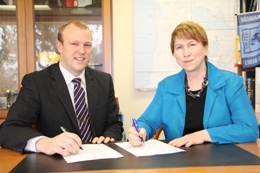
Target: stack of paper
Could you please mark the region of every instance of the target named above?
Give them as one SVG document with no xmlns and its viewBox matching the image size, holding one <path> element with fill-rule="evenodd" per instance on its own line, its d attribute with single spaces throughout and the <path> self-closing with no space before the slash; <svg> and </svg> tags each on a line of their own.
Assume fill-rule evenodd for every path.
<svg viewBox="0 0 260 173">
<path fill-rule="evenodd" d="M 83 150 L 80 150 L 79 153 L 70 155 L 71 156 L 62 157 L 65 159 L 67 163 L 72 163 L 76 162 L 93 160 L 104 159 L 108 159 L 124 157 L 121 154 L 109 147 L 103 144 L 83 144 L 82 146 Z"/>
<path fill-rule="evenodd" d="M 169 145 L 160 141 L 156 140 L 150 140 L 146 142 L 142 145 L 137 147 L 131 146 L 129 142 L 123 142 L 117 143 L 115 144 L 129 152 L 138 157 L 140 156 L 144 156 L 157 155 L 174 153 L 186 151 Z"/>
</svg>

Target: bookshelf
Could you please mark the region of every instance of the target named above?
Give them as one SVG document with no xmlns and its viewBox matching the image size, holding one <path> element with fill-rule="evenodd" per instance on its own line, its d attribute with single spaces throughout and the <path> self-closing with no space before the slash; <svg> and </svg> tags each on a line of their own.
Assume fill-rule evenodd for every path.
<svg viewBox="0 0 260 173">
<path fill-rule="evenodd" d="M 240 12 L 242 13 L 247 12 L 258 11 L 259 7 L 260 3 L 259 5 L 260 0 L 240 0 Z"/>
<path fill-rule="evenodd" d="M 242 72 L 245 71 L 255 71 L 255 67 L 251 68 L 243 68 L 241 64 L 238 64 L 238 74 L 242 76 Z"/>
<path fill-rule="evenodd" d="M 238 38 L 236 38 L 236 55 L 237 73 L 242 76 L 243 76 L 244 80 L 245 88 L 250 99 L 252 103 L 252 106 L 255 110 L 256 96 L 255 98 L 257 88 L 256 86 L 256 82 L 258 82 L 256 78 L 256 68 L 260 66 L 258 62 L 252 63 L 250 66 L 246 63 L 252 60 L 253 61 L 256 56 L 260 56 L 252 52 L 257 52 L 256 50 L 258 46 L 259 43 L 255 42 L 254 43 L 253 36 L 249 34 L 252 32 L 258 33 L 257 31 L 253 29 L 255 27 L 252 25 L 248 25 L 245 21 L 243 24 L 242 18 L 238 17 Z M 255 12 L 259 11 L 260 0 L 240 0 L 240 13 L 248 13 L 246 14 L 241 14 L 241 16 L 251 17 L 255 14 L 249 12 Z M 246 32 L 248 35 L 248 41 L 245 40 Z M 243 42 L 241 42 L 241 38 L 239 38 L 243 33 Z M 243 63 L 240 55 L 245 56 L 243 60 Z M 240 52 L 240 48 L 241 46 L 241 50 Z"/>
</svg>

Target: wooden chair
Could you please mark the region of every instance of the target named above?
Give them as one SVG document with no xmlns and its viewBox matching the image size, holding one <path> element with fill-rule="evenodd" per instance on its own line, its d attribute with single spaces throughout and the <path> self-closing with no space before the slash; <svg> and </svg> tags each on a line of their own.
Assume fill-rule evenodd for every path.
<svg viewBox="0 0 260 173">
<path fill-rule="evenodd" d="M 162 125 L 160 128 L 158 128 L 154 136 L 151 138 L 149 139 L 158 140 L 161 133 L 163 129 Z"/>
<path fill-rule="evenodd" d="M 116 102 L 119 110 L 120 110 L 119 101 L 118 97 L 115 97 Z"/>
</svg>

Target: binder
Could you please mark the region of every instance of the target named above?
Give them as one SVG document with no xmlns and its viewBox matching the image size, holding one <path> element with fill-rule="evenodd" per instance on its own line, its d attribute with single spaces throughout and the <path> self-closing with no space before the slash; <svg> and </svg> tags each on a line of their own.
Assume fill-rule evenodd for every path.
<svg viewBox="0 0 260 173">
<path fill-rule="evenodd" d="M 256 67 L 255 70 L 255 110 L 256 112 L 260 112 L 260 67 Z"/>
</svg>

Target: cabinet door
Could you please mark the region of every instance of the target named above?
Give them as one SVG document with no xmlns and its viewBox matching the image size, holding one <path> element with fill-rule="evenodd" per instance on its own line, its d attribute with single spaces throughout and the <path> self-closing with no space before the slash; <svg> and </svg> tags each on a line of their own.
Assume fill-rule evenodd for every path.
<svg viewBox="0 0 260 173">
<path fill-rule="evenodd" d="M 0 93 L 2 102 L 0 104 L 0 122 L 6 118 L 7 111 L 6 107 L 6 103 L 3 103 L 5 99 L 5 94 L 7 90 L 17 92 L 19 91 L 21 78 L 27 73 L 26 64 L 26 37 L 25 18 L 26 14 L 24 9 L 26 0 L 18 0 L 20 1 L 15 0 L 11 1 L 12 0 L 5 0 L 0 2 L 0 73 L 1 76 L 0 81 Z"/>
<path fill-rule="evenodd" d="M 2 4 L 4 5 L 0 5 L 0 75 L 1 73 L 0 83 L 1 97 L 3 96 L 6 90 L 17 90 L 18 88 L 18 68 L 17 47 L 17 30 L 16 13 L 16 9 L 14 5 L 8 5 Z M 0 101 L 0 106 L 2 110 L 3 106 L 2 105 Z"/>
<path fill-rule="evenodd" d="M 65 3 L 66 0 L 13 0 L 13 5 L 2 5 L 4 6 L 8 6 L 8 8 L 0 8 L 0 76 L 0 96 L 5 97 L 3 91 L 7 88 L 9 88 L 19 92 L 21 80 L 25 74 L 32 72 L 36 70 L 40 70 L 48 66 L 53 62 L 49 60 L 41 62 L 38 56 L 40 52 L 56 52 L 55 41 L 57 37 L 57 33 L 59 26 L 68 21 L 76 19 L 86 21 L 89 25 L 92 31 L 94 37 L 93 44 L 94 44 L 92 60 L 90 66 L 96 69 L 112 74 L 112 45 L 111 0 L 83 0 L 78 0 L 79 4 L 79 7 L 67 7 Z M 0 120 L 6 118 L 8 109 L 0 109 Z M 3 0 L 8 2 L 11 0 Z"/>
<path fill-rule="evenodd" d="M 32 45 L 35 45 L 34 56 L 34 64 L 29 65 L 32 67 L 31 71 L 37 70 L 41 70 L 58 61 L 59 57 L 58 52 L 55 45 L 55 41 L 57 40 L 57 32 L 61 25 L 71 20 L 80 20 L 85 21 L 88 25 L 92 33 L 93 37 L 93 43 L 92 56 L 89 65 L 92 68 L 110 73 L 111 73 L 111 18 L 111 10 L 110 6 L 111 2 L 107 0 L 105 1 L 80 0 L 74 1 L 74 5 L 67 2 L 73 2 L 70 0 L 65 0 L 61 1 L 57 0 L 35 0 L 33 6 L 34 4 L 34 9 L 32 13 L 34 14 L 34 32 L 33 40 L 28 40 L 29 42 L 33 41 Z M 29 50 L 32 53 L 33 48 Z"/>
</svg>

